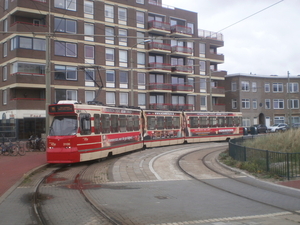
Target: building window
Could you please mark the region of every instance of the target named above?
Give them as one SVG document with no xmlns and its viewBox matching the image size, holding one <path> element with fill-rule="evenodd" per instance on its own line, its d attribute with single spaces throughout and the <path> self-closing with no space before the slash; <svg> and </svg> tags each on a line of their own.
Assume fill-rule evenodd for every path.
<svg viewBox="0 0 300 225">
<path fill-rule="evenodd" d="M 113 22 L 114 14 L 114 7 L 111 5 L 105 5 L 105 20 L 108 22 Z"/>
<path fill-rule="evenodd" d="M 281 83 L 273 83 L 273 92 L 283 92 L 283 84 Z"/>
<path fill-rule="evenodd" d="M 237 89 L 237 83 L 235 82 L 231 82 L 231 91 L 235 92 Z"/>
<path fill-rule="evenodd" d="M 242 99 L 242 109 L 250 109 L 250 100 L 248 99 Z"/>
<path fill-rule="evenodd" d="M 70 20 L 62 18 L 55 18 L 54 21 L 54 31 L 57 32 L 72 33 L 76 33 L 77 31 L 77 21 L 75 20 Z"/>
<path fill-rule="evenodd" d="M 38 64 L 18 62 L 14 62 L 12 65 L 12 73 L 27 74 L 38 75 L 45 74 L 45 65 L 43 64 Z"/>
<path fill-rule="evenodd" d="M 257 92 L 257 83 L 256 82 L 252 82 L 252 92 Z"/>
<path fill-rule="evenodd" d="M 44 39 L 33 38 L 21 37 L 15 36 L 17 37 L 12 38 L 11 41 L 11 51 L 18 48 L 29 49 L 44 51 L 46 50 L 46 43 Z"/>
<path fill-rule="evenodd" d="M 89 14 L 93 15 L 94 13 L 94 3 L 91 1 L 84 1 L 84 12 L 85 14 Z"/>
<path fill-rule="evenodd" d="M 84 39 L 87 41 L 94 41 L 94 24 L 90 23 L 85 23 L 84 26 L 84 34 L 86 35 Z"/>
<path fill-rule="evenodd" d="M 2 95 L 3 105 L 7 105 L 7 90 L 3 90 Z"/>
<path fill-rule="evenodd" d="M 106 48 L 106 65 L 112 65 L 113 67 L 114 63 L 114 49 L 108 48 Z"/>
<path fill-rule="evenodd" d="M 4 42 L 3 45 L 3 57 L 7 57 L 7 42 Z"/>
<path fill-rule="evenodd" d="M 138 52 L 137 55 L 137 62 L 138 66 L 146 67 L 145 66 L 145 62 L 146 64 L 145 59 L 145 53 Z"/>
<path fill-rule="evenodd" d="M 205 96 L 200 96 L 200 103 L 201 109 L 205 109 L 207 106 L 207 97 Z"/>
<path fill-rule="evenodd" d="M 297 99 L 289 99 L 291 100 L 287 102 L 290 102 L 290 105 L 288 105 L 288 108 L 295 109 L 299 109 L 299 100 Z"/>
<path fill-rule="evenodd" d="M 136 3 L 140 4 L 144 4 L 144 0 L 136 0 Z"/>
<path fill-rule="evenodd" d="M 136 14 L 137 27 L 142 28 L 144 28 L 145 19 L 144 16 L 144 12 L 141 12 L 137 11 Z"/>
<path fill-rule="evenodd" d="M 284 100 L 282 99 L 273 99 L 273 108 L 276 109 L 284 109 Z"/>
<path fill-rule="evenodd" d="M 77 67 L 66 66 L 56 65 L 55 66 L 55 79 L 58 80 L 77 80 Z"/>
<path fill-rule="evenodd" d="M 106 70 L 106 87 L 114 88 L 115 86 L 115 71 L 113 70 Z"/>
<path fill-rule="evenodd" d="M 2 68 L 3 80 L 4 81 L 8 80 L 7 79 L 7 66 L 3 66 Z"/>
<path fill-rule="evenodd" d="M 4 3 L 4 10 L 7 10 L 8 8 L 8 0 L 5 0 Z"/>
<path fill-rule="evenodd" d="M 138 105 L 141 106 L 146 106 L 146 94 L 142 93 L 139 93 L 138 96 Z"/>
<path fill-rule="evenodd" d="M 250 127 L 251 126 L 250 123 L 250 118 L 245 117 L 245 118 L 242 119 L 242 126 L 245 127 Z"/>
<path fill-rule="evenodd" d="M 54 7 L 68 10 L 72 11 L 76 11 L 76 0 L 54 0 Z"/>
<path fill-rule="evenodd" d="M 84 55 L 85 53 L 85 59 L 94 59 L 94 46 L 86 45 L 84 47 L 85 51 Z"/>
<path fill-rule="evenodd" d="M 128 104 L 128 93 L 122 93 L 122 91 L 119 95 L 120 99 L 120 105 L 124 105 L 127 106 Z"/>
<path fill-rule="evenodd" d="M 237 99 L 232 99 L 232 109 L 237 109 Z"/>
<path fill-rule="evenodd" d="M 265 109 L 271 109 L 271 103 L 270 99 L 265 99 Z"/>
<path fill-rule="evenodd" d="M 192 23 L 187 23 L 187 28 L 188 26 L 191 30 L 192 31 L 188 33 L 190 34 L 194 34 L 194 24 Z"/>
<path fill-rule="evenodd" d="M 299 84 L 297 83 L 289 83 L 289 92 L 291 93 L 295 93 L 299 92 Z"/>
<path fill-rule="evenodd" d="M 58 89 L 57 89 L 55 91 L 55 101 L 58 102 L 61 100 L 72 100 L 77 101 L 77 91 L 75 90 Z"/>
<path fill-rule="evenodd" d="M 87 69 L 86 71 L 85 69 L 85 86 L 93 86 L 91 87 L 95 86 L 95 71 L 91 69 Z"/>
<path fill-rule="evenodd" d="M 119 50 L 119 66 L 121 67 L 125 67 L 129 66 L 127 64 L 128 61 L 127 56 L 128 58 L 127 54 L 127 51 L 125 50 Z"/>
<path fill-rule="evenodd" d="M 106 104 L 109 105 L 115 105 L 115 92 L 106 92 Z"/>
<path fill-rule="evenodd" d="M 126 71 L 120 71 L 120 76 L 119 74 L 120 78 L 120 88 L 128 88 L 128 72 Z"/>
<path fill-rule="evenodd" d="M 253 99 L 252 102 L 252 107 L 253 109 L 257 109 L 257 99 Z"/>
<path fill-rule="evenodd" d="M 125 8 L 118 8 L 118 17 L 119 21 L 123 21 L 126 22 L 127 20 L 127 9 Z"/>
<path fill-rule="evenodd" d="M 138 84 L 138 89 L 146 89 L 146 82 L 145 73 L 139 73 L 137 74 Z"/>
<path fill-rule="evenodd" d="M 200 68 L 200 74 L 205 75 L 206 75 L 206 66 L 205 61 L 201 61 L 199 62 Z"/>
<path fill-rule="evenodd" d="M 95 98 L 95 91 L 85 91 L 85 102 L 88 103 L 89 101 L 93 101 Z"/>
<path fill-rule="evenodd" d="M 3 22 L 3 31 L 6 32 L 8 31 L 8 24 L 7 19 L 4 19 Z"/>
<path fill-rule="evenodd" d="M 264 87 L 265 91 L 266 92 L 270 92 L 270 83 L 265 83 Z"/>
<path fill-rule="evenodd" d="M 284 123 L 285 121 L 285 117 L 280 116 L 282 117 L 276 116 L 278 117 L 274 117 L 274 124 L 279 123 Z"/>
<path fill-rule="evenodd" d="M 200 78 L 200 92 L 201 92 L 205 93 L 207 89 L 206 79 L 204 78 Z"/>
<path fill-rule="evenodd" d="M 123 46 L 127 46 L 127 30 L 123 29 L 119 29 L 119 45 Z"/>
<path fill-rule="evenodd" d="M 76 57 L 77 57 L 77 44 L 64 42 L 56 41 L 55 42 L 55 52 L 54 54 L 59 56 Z"/>
<path fill-rule="evenodd" d="M 188 97 L 187 95 L 187 101 L 189 102 L 186 102 L 194 107 L 195 105 L 195 96 L 193 96 L 189 95 Z"/>
<path fill-rule="evenodd" d="M 108 44 L 114 44 L 114 28 L 112 27 L 105 27 L 105 43 Z"/>
<path fill-rule="evenodd" d="M 250 90 L 250 86 L 248 81 L 242 81 L 241 83 L 242 91 L 249 91 Z"/>
</svg>

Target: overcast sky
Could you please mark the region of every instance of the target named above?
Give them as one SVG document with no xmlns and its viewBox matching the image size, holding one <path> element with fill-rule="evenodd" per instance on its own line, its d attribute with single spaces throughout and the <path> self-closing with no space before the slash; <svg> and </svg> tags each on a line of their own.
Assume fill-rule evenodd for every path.
<svg viewBox="0 0 300 225">
<path fill-rule="evenodd" d="M 282 1 L 278 0 L 163 0 L 163 4 L 199 13 L 198 14 L 198 29 L 202 29 L 222 33 L 224 40 L 224 47 L 219 48 L 218 53 L 224 54 L 225 58 L 224 64 L 220 65 L 218 70 L 226 70 L 228 74 L 237 73 L 250 73 L 260 75 L 286 75 L 289 70 L 291 77 L 300 74 L 300 0 L 286 0 Z M 268 7 L 268 10 L 260 11 Z"/>
</svg>

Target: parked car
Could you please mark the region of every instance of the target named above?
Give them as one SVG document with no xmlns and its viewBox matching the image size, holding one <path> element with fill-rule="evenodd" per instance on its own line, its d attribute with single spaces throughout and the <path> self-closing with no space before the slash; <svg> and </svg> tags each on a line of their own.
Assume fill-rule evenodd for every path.
<svg viewBox="0 0 300 225">
<path fill-rule="evenodd" d="M 262 124 L 257 124 L 252 126 L 257 128 L 257 133 L 267 133 L 268 128 L 267 127 L 266 125 Z"/>
<path fill-rule="evenodd" d="M 268 128 L 268 132 L 283 132 L 289 129 L 289 126 L 285 123 L 278 123 L 273 125 L 269 127 Z"/>
</svg>

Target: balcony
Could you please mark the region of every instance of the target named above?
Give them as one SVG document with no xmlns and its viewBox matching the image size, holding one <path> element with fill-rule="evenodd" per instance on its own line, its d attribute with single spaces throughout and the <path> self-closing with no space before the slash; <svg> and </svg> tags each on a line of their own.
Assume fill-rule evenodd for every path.
<svg viewBox="0 0 300 225">
<path fill-rule="evenodd" d="M 178 25 L 174 25 L 172 26 L 171 27 L 171 36 L 176 37 L 192 37 L 192 29 L 189 27 L 182 26 Z"/>
<path fill-rule="evenodd" d="M 160 103 L 151 103 L 153 104 L 149 104 L 149 109 L 158 110 L 169 110 L 170 106 L 170 104 Z"/>
<path fill-rule="evenodd" d="M 187 85 L 179 84 L 175 84 L 177 85 L 172 85 L 172 91 L 175 92 L 193 92 L 194 89 L 192 85 Z"/>
<path fill-rule="evenodd" d="M 190 56 L 194 55 L 193 54 L 193 49 L 191 48 L 180 46 L 172 46 L 172 47 L 171 51 L 172 55 Z"/>
<path fill-rule="evenodd" d="M 22 109 L 40 110 L 44 110 L 45 108 L 45 99 L 41 98 L 14 98 L 10 100 L 16 105 L 14 107 L 19 110 Z"/>
<path fill-rule="evenodd" d="M 206 53 L 206 58 L 208 58 L 212 61 L 215 61 L 224 62 L 224 56 L 223 54 L 213 53 L 208 53 L 207 55 Z"/>
<path fill-rule="evenodd" d="M 207 39 L 211 39 L 221 41 L 223 41 L 223 35 L 220 33 L 210 31 L 199 29 L 198 31 L 198 35 L 199 37 L 203 37 Z"/>
<path fill-rule="evenodd" d="M 192 104 L 172 104 L 170 110 L 177 111 L 193 111 L 194 108 Z"/>
<path fill-rule="evenodd" d="M 172 86 L 171 84 L 157 83 L 150 83 L 149 86 L 149 90 L 158 91 L 170 91 L 172 90 Z"/>
<path fill-rule="evenodd" d="M 157 21 L 153 20 L 153 21 L 148 22 L 148 32 L 161 35 L 170 34 L 170 30 L 171 28 L 169 23 L 161 22 L 162 21 Z"/>
<path fill-rule="evenodd" d="M 170 72 L 171 68 L 171 65 L 170 64 L 160 63 L 152 62 L 154 63 L 149 63 L 149 67 L 147 68 L 151 71 L 149 72 L 160 72 L 165 73 Z"/>
<path fill-rule="evenodd" d="M 193 68 L 192 66 L 180 65 L 172 65 L 171 70 L 172 73 L 175 74 L 186 74 L 186 75 L 194 73 L 193 72 Z"/>
<path fill-rule="evenodd" d="M 225 104 L 216 104 L 212 106 L 213 111 L 220 112 L 225 112 Z"/>
<path fill-rule="evenodd" d="M 26 83 L 38 85 L 40 84 L 45 85 L 45 75 L 43 74 L 30 73 L 22 72 L 19 72 L 11 74 L 10 79 L 9 77 L 9 82 L 18 83 Z"/>
<path fill-rule="evenodd" d="M 161 43 L 157 42 L 153 42 L 149 43 L 149 52 L 154 53 L 170 53 L 171 51 L 171 46 L 168 44 Z"/>
<path fill-rule="evenodd" d="M 223 87 L 212 87 L 211 91 L 212 89 L 212 95 L 221 95 L 225 97 L 225 88 Z"/>
</svg>

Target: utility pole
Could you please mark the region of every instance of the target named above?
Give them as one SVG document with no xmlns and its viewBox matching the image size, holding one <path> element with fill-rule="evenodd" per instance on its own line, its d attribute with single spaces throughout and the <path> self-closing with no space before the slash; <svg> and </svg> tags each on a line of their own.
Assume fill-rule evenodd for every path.
<svg viewBox="0 0 300 225">
<path fill-rule="evenodd" d="M 49 0 L 48 19 L 49 28 L 48 29 L 48 34 L 46 34 L 46 57 L 45 79 L 46 93 L 46 105 L 45 103 L 46 110 L 45 108 L 46 114 L 45 128 L 46 138 L 49 134 L 49 118 L 48 109 L 51 102 L 51 50 L 51 43 L 50 34 L 51 30 L 50 21 L 51 21 L 50 14 L 50 9 L 51 4 L 50 3 L 51 1 Z"/>
<path fill-rule="evenodd" d="M 290 91 L 290 75 L 289 71 L 287 72 L 288 80 L 287 88 L 288 94 L 288 118 L 289 116 L 288 123 L 288 124 L 291 129 L 292 124 L 291 111 L 291 106 Z"/>
</svg>

